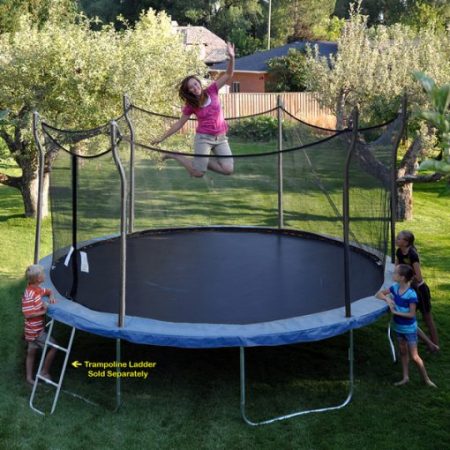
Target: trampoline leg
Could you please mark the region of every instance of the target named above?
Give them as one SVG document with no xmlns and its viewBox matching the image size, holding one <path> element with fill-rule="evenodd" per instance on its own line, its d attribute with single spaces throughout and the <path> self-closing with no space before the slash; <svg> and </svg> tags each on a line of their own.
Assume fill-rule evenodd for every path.
<svg viewBox="0 0 450 450">
<path fill-rule="evenodd" d="M 120 374 L 121 370 L 118 363 L 118 368 L 117 366 L 116 370 L 118 373 L 118 375 L 116 379 L 116 406 L 113 412 L 117 412 L 120 408 L 122 403 L 121 394 L 121 379 Z M 116 339 L 116 362 L 121 362 L 121 341 L 120 339 Z"/>
<path fill-rule="evenodd" d="M 397 361 L 396 352 L 394 344 L 392 338 L 391 327 L 391 323 L 389 322 L 387 331 L 387 335 L 390 346 L 393 362 L 396 363 Z"/>
<path fill-rule="evenodd" d="M 353 330 L 349 330 L 349 347 L 348 351 L 349 367 L 349 391 L 347 397 L 341 404 L 334 406 L 313 409 L 298 411 L 257 422 L 255 422 L 249 419 L 246 414 L 246 391 L 245 358 L 245 351 L 244 347 L 240 347 L 240 409 L 242 418 L 248 425 L 255 426 L 264 425 L 306 414 L 330 411 L 340 409 L 346 406 L 352 400 L 354 385 L 354 355 L 353 334 Z"/>
</svg>

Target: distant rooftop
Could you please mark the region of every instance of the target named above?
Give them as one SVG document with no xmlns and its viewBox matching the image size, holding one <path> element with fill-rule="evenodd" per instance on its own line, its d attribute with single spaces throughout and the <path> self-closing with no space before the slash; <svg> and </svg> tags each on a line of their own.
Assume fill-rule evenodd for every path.
<svg viewBox="0 0 450 450">
<path fill-rule="evenodd" d="M 173 23 L 174 27 L 179 33 L 183 34 L 184 44 L 187 46 L 198 46 L 201 59 L 207 64 L 212 64 L 224 61 L 227 59 L 227 47 L 226 42 L 203 26 L 178 26 L 176 22 Z"/>
<path fill-rule="evenodd" d="M 316 44 L 318 47 L 319 55 L 322 56 L 328 57 L 337 53 L 337 43 L 324 41 L 298 41 L 268 50 L 259 52 L 236 59 L 235 64 L 235 70 L 245 72 L 267 72 L 268 70 L 267 62 L 271 59 L 281 57 L 287 55 L 290 48 L 291 49 L 304 50 L 308 44 L 314 47 Z M 209 68 L 212 70 L 222 71 L 226 70 L 227 64 L 225 61 L 214 65 Z"/>
</svg>

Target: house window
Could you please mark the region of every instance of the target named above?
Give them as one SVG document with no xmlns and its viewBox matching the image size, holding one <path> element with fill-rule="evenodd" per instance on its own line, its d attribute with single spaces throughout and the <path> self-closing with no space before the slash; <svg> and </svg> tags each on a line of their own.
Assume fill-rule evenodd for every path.
<svg viewBox="0 0 450 450">
<path fill-rule="evenodd" d="M 240 91 L 240 82 L 232 82 L 231 91 L 233 93 L 239 93 Z"/>
</svg>

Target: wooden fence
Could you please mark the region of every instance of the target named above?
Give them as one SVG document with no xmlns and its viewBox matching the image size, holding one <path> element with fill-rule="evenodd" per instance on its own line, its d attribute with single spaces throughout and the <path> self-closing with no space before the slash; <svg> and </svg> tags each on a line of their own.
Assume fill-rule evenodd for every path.
<svg viewBox="0 0 450 450">
<path fill-rule="evenodd" d="M 322 107 L 317 100 L 315 93 L 307 92 L 295 92 L 291 93 L 239 93 L 219 94 L 224 111 L 225 117 L 234 117 L 245 116 L 269 110 L 277 106 L 277 98 L 279 94 L 286 110 L 298 118 L 310 123 L 317 124 L 317 121 L 324 120 L 331 121 L 335 120 L 333 113 L 329 108 Z"/>
<path fill-rule="evenodd" d="M 310 92 L 298 92 L 292 93 L 234 93 L 220 94 L 220 99 L 224 112 L 226 118 L 247 116 L 260 113 L 277 107 L 277 97 L 280 96 L 285 109 L 295 117 L 313 125 L 334 129 L 336 126 L 336 118 L 330 109 L 321 106 L 318 101 L 315 94 Z M 196 127 L 196 120 L 190 120 L 183 129 L 183 132 L 188 133 L 194 132 Z M 276 118 L 277 111 L 275 111 L 270 114 Z"/>
</svg>

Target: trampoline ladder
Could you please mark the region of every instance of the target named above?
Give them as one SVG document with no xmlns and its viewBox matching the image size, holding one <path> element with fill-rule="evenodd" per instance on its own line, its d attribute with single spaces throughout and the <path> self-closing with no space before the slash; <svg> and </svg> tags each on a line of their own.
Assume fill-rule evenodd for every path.
<svg viewBox="0 0 450 450">
<path fill-rule="evenodd" d="M 50 414 L 54 412 L 59 397 L 68 361 L 74 338 L 76 328 L 72 327 L 67 348 L 58 345 L 51 342 L 50 341 L 54 323 L 54 319 L 51 319 L 49 329 L 41 357 L 40 362 L 35 379 L 29 403 L 30 407 L 36 412 L 44 416 L 46 413 L 35 407 L 33 403 L 39 382 L 41 381 L 48 385 L 53 386 L 56 390 L 54 397 Z M 47 354 L 48 347 L 52 347 L 65 353 L 64 359 L 60 375 L 57 383 L 41 375 L 42 368 Z"/>
</svg>

